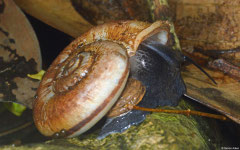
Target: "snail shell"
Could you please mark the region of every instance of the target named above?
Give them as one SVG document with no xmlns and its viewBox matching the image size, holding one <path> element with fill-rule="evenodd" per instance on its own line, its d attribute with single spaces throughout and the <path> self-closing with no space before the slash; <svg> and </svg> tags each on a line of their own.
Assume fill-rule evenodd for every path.
<svg viewBox="0 0 240 150">
<path fill-rule="evenodd" d="M 127 80 L 129 72 L 129 63 L 128 58 L 134 55 L 141 41 L 150 36 L 169 26 L 167 22 L 161 22 L 159 21 L 152 24 L 136 21 L 119 21 L 98 26 L 93 28 L 75 40 L 63 50 L 60 54 L 54 61 L 45 74 L 37 91 L 37 97 L 33 104 L 33 115 L 36 126 L 41 133 L 46 136 L 52 136 L 56 133 L 60 133 L 62 131 L 66 131 L 64 136 L 71 137 L 76 136 L 86 131 L 102 118 L 115 103 L 123 90 Z"/>
<path fill-rule="evenodd" d="M 109 111 L 107 115 L 108 119 L 109 118 L 117 117 L 123 115 L 128 112 L 132 110 L 128 106 L 136 105 L 141 101 L 143 97 L 146 92 L 146 87 L 142 85 L 142 84 L 140 81 L 130 77 L 128 80 L 126 85 L 121 95 L 118 99 L 118 100 L 115 104 Z"/>
</svg>

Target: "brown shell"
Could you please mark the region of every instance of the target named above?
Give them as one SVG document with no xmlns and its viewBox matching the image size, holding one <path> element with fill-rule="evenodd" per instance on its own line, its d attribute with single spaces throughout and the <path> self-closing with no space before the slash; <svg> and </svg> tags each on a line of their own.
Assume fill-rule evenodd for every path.
<svg viewBox="0 0 240 150">
<path fill-rule="evenodd" d="M 127 82 L 126 86 L 124 90 L 119 98 L 119 99 L 109 112 L 108 111 L 107 117 L 114 117 L 119 116 L 129 111 L 130 111 L 128 105 L 130 106 L 137 105 L 142 99 L 146 91 L 146 89 L 142 84 L 141 82 L 135 79 L 131 78 L 129 78 Z"/>
<path fill-rule="evenodd" d="M 127 50 L 129 56 L 131 56 L 135 55 L 135 53 L 140 43 L 145 39 L 153 34 L 165 29 L 169 31 L 170 30 L 170 26 L 168 22 L 166 21 L 159 21 L 155 22 L 152 24 L 144 22 L 138 21 L 114 21 L 116 22 L 107 23 L 93 28 L 78 38 L 69 45 L 66 49 L 71 49 L 71 47 L 74 47 L 84 45 L 91 43 L 95 41 L 103 40 L 107 40 L 116 42 L 124 46 Z"/>
<path fill-rule="evenodd" d="M 76 53 L 72 53 L 66 60 L 62 62 L 61 55 L 56 59 L 60 65 L 50 67 L 50 68 L 44 76 L 37 92 L 38 97 L 34 102 L 33 108 L 34 120 L 37 127 L 44 135 L 50 136 L 61 130 L 66 130 L 68 135 L 77 134 L 84 132 L 96 123 L 100 119 L 104 116 L 106 112 L 110 109 L 121 93 L 125 85 L 128 75 L 128 57 L 125 49 L 115 43 L 106 41 L 104 42 L 97 42 L 85 46 L 76 51 Z"/>
<path fill-rule="evenodd" d="M 70 137 L 75 136 L 84 132 L 94 125 L 97 121 L 103 117 L 112 106 L 120 95 L 126 83 L 128 75 L 128 56 L 134 55 L 141 41 L 155 33 L 163 29 L 169 28 L 168 23 L 159 21 L 152 24 L 136 21 L 120 21 L 118 22 L 109 23 L 93 28 L 75 40 L 64 49 L 54 61 L 45 74 L 41 82 L 37 92 L 37 98 L 34 102 L 33 109 L 34 120 L 37 127 L 41 133 L 47 136 L 51 136 L 64 130 L 69 138 Z M 122 64 L 126 65 L 119 66 Z"/>
</svg>

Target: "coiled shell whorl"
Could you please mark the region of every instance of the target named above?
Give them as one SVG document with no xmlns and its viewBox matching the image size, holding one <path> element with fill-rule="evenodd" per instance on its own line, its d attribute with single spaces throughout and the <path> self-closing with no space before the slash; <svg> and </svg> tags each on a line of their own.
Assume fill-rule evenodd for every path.
<svg viewBox="0 0 240 150">
<path fill-rule="evenodd" d="M 37 97 L 33 104 L 33 113 L 35 125 L 42 134 L 46 136 L 52 136 L 57 133 L 64 131 L 64 136 L 71 137 L 81 134 L 89 129 L 105 115 L 117 100 L 124 88 L 129 74 L 129 63 L 128 58 L 134 55 L 140 43 L 146 38 L 158 32 L 166 26 L 169 27 L 167 22 L 156 22 L 152 24 L 138 21 L 120 21 L 118 22 L 108 23 L 93 28 L 75 40 L 67 46 L 53 62 L 45 74 L 37 91 Z"/>
</svg>

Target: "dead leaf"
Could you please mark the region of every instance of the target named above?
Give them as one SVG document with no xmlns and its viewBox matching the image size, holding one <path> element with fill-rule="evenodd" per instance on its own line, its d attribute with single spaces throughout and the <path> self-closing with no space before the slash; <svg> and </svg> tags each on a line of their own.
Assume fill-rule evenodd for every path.
<svg viewBox="0 0 240 150">
<path fill-rule="evenodd" d="M 240 124 L 240 82 L 221 72 L 217 71 L 210 70 L 206 68 L 204 68 L 217 83 L 217 85 L 216 85 L 209 80 L 201 71 L 194 66 L 193 65 L 189 65 L 182 71 L 182 75 L 187 88 L 187 95 L 188 95 L 193 98 L 198 102 L 203 104 L 213 109 L 214 109 L 227 116 L 231 119 Z"/>
<path fill-rule="evenodd" d="M 11 101 L 27 105 L 30 108 L 39 81 L 35 81 L 27 77 L 27 74 L 33 74 L 41 70 L 41 55 L 39 46 L 38 41 L 32 27 L 28 21 L 25 16 L 12 0 L 2 0 L 0 4 L 0 101 Z"/>
</svg>

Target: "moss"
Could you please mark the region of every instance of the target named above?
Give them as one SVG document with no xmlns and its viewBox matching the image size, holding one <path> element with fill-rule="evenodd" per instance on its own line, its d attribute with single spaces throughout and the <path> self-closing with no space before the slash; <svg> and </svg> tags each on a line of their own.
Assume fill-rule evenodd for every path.
<svg viewBox="0 0 240 150">
<path fill-rule="evenodd" d="M 173 114 L 161 113 L 153 113 L 148 115 L 145 121 L 141 124 L 137 126 L 133 126 L 124 132 L 122 133 L 116 133 L 109 136 L 101 140 L 98 140 L 97 137 L 99 131 L 82 135 L 76 138 L 66 139 L 59 139 L 51 140 L 41 144 L 37 144 L 21 146 L 13 149 L 19 149 L 17 150 L 26 149 L 84 149 L 101 149 L 99 150 L 118 149 L 135 149 L 139 150 L 144 149 L 167 149 L 171 150 L 178 149 L 192 149 L 196 150 L 205 149 L 216 149 L 220 148 L 218 144 L 209 143 L 208 139 L 215 135 L 217 139 L 222 137 L 218 135 L 218 129 L 214 130 L 210 128 L 209 120 L 202 117 L 189 116 Z M 168 109 L 193 109 L 195 108 L 184 101 L 181 101 L 178 107 L 162 107 Z M 0 148 L 3 149 L 12 148 L 11 146 Z M 215 122 L 214 120 L 210 120 L 210 122 Z"/>
<path fill-rule="evenodd" d="M 180 42 L 176 34 L 175 29 L 173 23 L 171 23 L 170 26 L 170 31 L 174 36 L 174 40 L 175 44 L 172 48 L 175 50 L 181 50 L 180 43 Z"/>
<path fill-rule="evenodd" d="M 161 18 L 157 18 L 159 17 L 158 15 L 160 14 L 155 14 L 160 12 L 155 10 L 159 10 L 159 6 L 163 7 L 167 7 L 168 9 L 168 1 L 166 0 L 157 0 L 153 1 L 151 0 L 147 0 L 148 6 L 150 10 L 151 20 L 153 21 L 160 20 L 158 19 L 163 20 L 168 20 L 170 19 L 168 16 L 162 15 L 166 13 L 160 11 L 161 13 Z"/>
<path fill-rule="evenodd" d="M 159 0 L 161 6 L 162 5 L 167 5 L 168 7 L 168 1 L 166 0 Z"/>
</svg>

